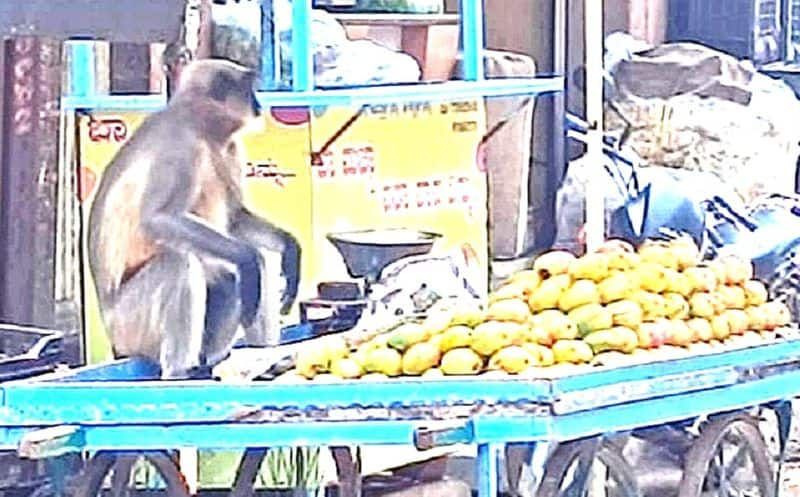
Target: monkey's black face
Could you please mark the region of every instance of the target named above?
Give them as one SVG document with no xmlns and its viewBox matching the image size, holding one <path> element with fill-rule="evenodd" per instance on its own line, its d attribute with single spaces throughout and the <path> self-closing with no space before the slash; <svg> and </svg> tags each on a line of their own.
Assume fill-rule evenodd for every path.
<svg viewBox="0 0 800 497">
<path fill-rule="evenodd" d="M 255 72 L 225 60 L 207 59 L 194 62 L 189 68 L 184 87 L 186 91 L 205 94 L 215 101 L 225 106 L 229 111 L 245 119 L 259 117 L 261 113 L 261 109 L 257 99 L 255 85 L 257 78 Z"/>
</svg>

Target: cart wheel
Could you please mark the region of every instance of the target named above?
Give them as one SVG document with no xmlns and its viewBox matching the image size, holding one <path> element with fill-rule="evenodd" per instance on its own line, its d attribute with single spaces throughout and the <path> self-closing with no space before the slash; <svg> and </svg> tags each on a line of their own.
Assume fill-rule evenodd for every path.
<svg viewBox="0 0 800 497">
<path fill-rule="evenodd" d="M 741 495 L 767 497 L 775 497 L 776 489 L 768 449 L 755 421 L 752 417 L 739 414 L 718 419 L 706 425 L 688 452 L 679 491 L 680 497 L 729 497 Z"/>
<path fill-rule="evenodd" d="M 190 497 L 190 492 L 176 461 L 165 452 L 137 453 L 98 452 L 88 463 L 80 482 L 78 482 L 75 497 L 98 497 L 102 496 L 117 497 L 131 497 L 137 495 L 138 491 L 132 483 L 131 478 L 136 462 L 143 459 L 151 465 L 157 472 L 166 488 L 165 496 L 170 497 Z M 110 489 L 104 485 L 110 475 Z"/>
<path fill-rule="evenodd" d="M 269 449 L 265 448 L 246 448 L 238 467 L 232 490 L 228 497 L 252 497 L 255 493 L 255 484 L 262 465 L 268 453 Z M 349 457 L 349 449 L 345 448 L 331 448 L 340 474 L 340 478 L 342 478 L 342 470 L 339 462 L 342 455 L 341 451 L 346 451 Z M 339 494 L 344 497 L 349 497 L 349 487 L 343 487 Z"/>
<path fill-rule="evenodd" d="M 251 497 L 254 493 L 256 479 L 265 458 L 269 449 L 261 448 L 249 448 L 245 450 L 238 468 L 232 491 L 229 497 Z"/>
<path fill-rule="evenodd" d="M 606 473 L 605 490 L 601 494 L 607 497 L 639 497 L 639 492 L 633 470 L 623 457 L 619 449 L 607 442 L 603 442 L 598 449 L 592 464 L 590 475 L 584 483 L 583 488 L 576 488 L 575 474 L 580 463 L 581 456 L 583 452 L 591 449 L 594 440 L 569 442 L 559 446 L 549 459 L 546 465 L 542 481 L 536 494 L 537 497 L 591 497 L 593 494 L 590 483 L 593 475 L 598 475 L 597 470 L 603 469 Z"/>
</svg>

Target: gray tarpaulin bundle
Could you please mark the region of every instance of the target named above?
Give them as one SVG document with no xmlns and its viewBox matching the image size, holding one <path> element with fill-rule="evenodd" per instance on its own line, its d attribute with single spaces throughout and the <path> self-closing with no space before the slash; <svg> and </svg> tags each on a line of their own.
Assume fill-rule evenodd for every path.
<svg viewBox="0 0 800 497">
<path fill-rule="evenodd" d="M 632 130 L 628 144 L 641 156 L 645 164 L 711 172 L 730 184 L 748 201 L 764 193 L 793 191 L 800 130 L 794 121 L 800 112 L 800 103 L 787 85 L 757 72 L 749 61 L 743 61 L 699 44 L 675 42 L 632 54 L 629 59 L 620 61 L 609 75 L 613 88 L 609 100 L 631 124 Z M 606 112 L 606 128 L 611 131 L 622 129 L 626 124 L 616 112 Z"/>
<path fill-rule="evenodd" d="M 751 64 L 699 44 L 675 42 L 651 48 L 626 34 L 614 33 L 607 39 L 606 68 L 606 129 L 613 135 L 627 134 L 627 144 L 641 158 L 641 176 L 668 174 L 679 179 L 681 188 L 702 200 L 707 185 L 717 185 L 716 190 L 732 190 L 744 203 L 766 193 L 792 193 L 794 189 L 800 130 L 793 121 L 800 112 L 800 103 L 787 85 L 757 72 Z M 589 167 L 600 167 L 604 164 L 587 164 L 584 157 L 571 163 L 557 197 L 557 245 L 565 247 L 577 246 L 579 229 L 584 225 L 584 187 Z M 604 184 L 591 186 L 602 188 L 606 194 L 606 214 L 626 201 L 610 175 L 606 175 Z"/>
</svg>

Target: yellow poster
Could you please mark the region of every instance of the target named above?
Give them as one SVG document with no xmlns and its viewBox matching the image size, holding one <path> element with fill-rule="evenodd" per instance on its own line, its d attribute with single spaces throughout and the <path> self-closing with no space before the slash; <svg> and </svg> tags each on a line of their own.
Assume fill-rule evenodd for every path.
<svg viewBox="0 0 800 497">
<path fill-rule="evenodd" d="M 405 229 L 436 233 L 443 236 L 433 247 L 433 254 L 462 249 L 475 255 L 479 268 L 487 268 L 486 176 L 479 170 L 476 160 L 477 148 L 484 124 L 482 109 L 476 102 L 442 103 L 422 103 L 368 106 L 362 116 L 333 143 L 322 156 L 321 164 L 312 165 L 314 256 L 314 275 L 322 279 L 340 279 L 347 273 L 342 258 L 326 237 L 330 233 L 377 229 Z M 311 132 L 314 151 L 319 151 L 359 109 L 330 109 L 312 120 Z M 489 276 L 484 272 L 480 277 L 484 282 Z"/>
<path fill-rule="evenodd" d="M 480 292 L 485 294 L 488 275 L 486 177 L 477 164 L 477 148 L 485 126 L 483 105 L 475 101 L 447 103 L 428 102 L 366 107 L 359 117 L 346 126 L 359 109 L 274 109 L 265 116 L 265 128 L 245 137 L 245 151 L 248 163 L 244 202 L 256 213 L 294 234 L 302 248 L 302 270 L 299 303 L 318 297 L 318 282 L 358 280 L 350 278 L 339 252 L 327 238 L 328 234 L 359 230 L 397 228 L 430 232 L 440 235 L 430 253 L 437 255 L 457 250 L 472 258 L 479 270 Z M 84 230 L 97 183 L 115 152 L 146 118 L 143 113 L 96 113 L 80 118 L 79 160 Z M 99 313 L 91 275 L 87 273 L 83 282 L 86 299 L 85 318 L 89 362 L 109 359 L 109 348 Z M 289 319 L 299 320 L 298 304 Z"/>
</svg>

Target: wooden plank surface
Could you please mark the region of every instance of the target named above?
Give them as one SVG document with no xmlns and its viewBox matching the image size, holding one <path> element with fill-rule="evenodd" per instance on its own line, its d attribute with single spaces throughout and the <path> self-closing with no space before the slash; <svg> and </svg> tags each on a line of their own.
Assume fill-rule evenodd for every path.
<svg viewBox="0 0 800 497">
<path fill-rule="evenodd" d="M 78 37 L 142 43 L 170 41 L 178 35 L 186 0 L 0 0 L 0 36 L 37 35 L 63 39 Z"/>
</svg>

